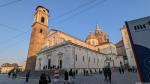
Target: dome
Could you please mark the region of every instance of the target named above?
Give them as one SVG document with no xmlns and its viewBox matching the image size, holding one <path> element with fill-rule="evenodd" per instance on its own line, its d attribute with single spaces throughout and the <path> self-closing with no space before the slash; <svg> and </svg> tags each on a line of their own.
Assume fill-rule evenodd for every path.
<svg viewBox="0 0 150 84">
<path fill-rule="evenodd" d="M 94 34 L 90 32 L 88 36 L 87 35 L 87 39 L 97 39 L 95 35 L 96 34 Z"/>
</svg>

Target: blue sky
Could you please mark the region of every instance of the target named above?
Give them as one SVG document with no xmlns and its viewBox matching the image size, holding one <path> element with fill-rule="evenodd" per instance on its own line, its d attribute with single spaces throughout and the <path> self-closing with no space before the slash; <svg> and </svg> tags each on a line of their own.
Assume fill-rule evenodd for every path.
<svg viewBox="0 0 150 84">
<path fill-rule="evenodd" d="M 57 29 L 74 36 L 79 38 L 80 39 L 85 40 L 85 39 L 87 35 L 90 31 L 94 32 L 96 24 L 99 24 L 104 32 L 107 32 L 109 35 L 109 39 L 114 43 L 118 42 L 121 38 L 121 34 L 120 29 L 124 24 L 125 21 L 139 18 L 147 16 L 149 16 L 150 14 L 149 7 L 150 9 L 150 0 L 22 0 L 16 3 L 11 4 L 6 6 L 1 6 L 2 5 L 15 0 L 1 0 L 0 2 L 0 64 L 7 62 L 11 62 L 9 63 L 15 62 L 20 63 L 26 60 L 29 42 L 31 30 L 31 26 L 33 22 L 33 17 L 35 10 L 35 8 L 39 5 L 41 5 L 47 8 L 50 12 L 49 25 L 49 29 Z M 64 14 L 67 12 L 77 8 L 77 9 L 70 13 Z M 84 6 L 80 6 L 86 3 L 89 3 L 88 4 Z M 105 1 L 102 3 L 100 2 Z M 54 25 L 57 24 L 59 25 Z M 23 33 L 26 32 L 28 33 Z"/>
</svg>

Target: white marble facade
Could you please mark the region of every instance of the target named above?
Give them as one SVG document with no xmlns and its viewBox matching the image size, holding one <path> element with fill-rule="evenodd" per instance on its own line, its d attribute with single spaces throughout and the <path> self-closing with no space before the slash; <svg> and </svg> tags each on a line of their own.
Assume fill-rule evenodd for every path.
<svg viewBox="0 0 150 84">
<path fill-rule="evenodd" d="M 118 56 L 114 54 L 107 54 L 101 53 L 98 51 L 94 51 L 92 50 L 79 45 L 77 45 L 68 41 L 67 43 L 67 41 L 59 44 L 57 44 L 57 45 L 42 49 L 38 54 L 36 62 L 36 66 L 35 70 L 41 70 L 46 69 L 46 70 L 50 69 L 50 66 L 54 66 L 53 65 L 57 67 L 58 66 L 62 68 L 63 69 L 75 69 L 80 71 L 78 72 L 82 72 L 84 68 L 85 69 L 90 69 L 94 71 L 97 70 L 101 69 L 108 65 L 110 65 L 110 67 L 120 67 L 120 62 L 124 63 L 123 62 L 123 58 Z"/>
<path fill-rule="evenodd" d="M 58 66 L 63 69 L 76 69 L 80 71 L 81 72 L 84 70 L 82 69 L 98 70 L 103 68 L 106 66 L 115 67 L 119 67 L 121 66 L 120 63 L 124 64 L 123 63 L 123 56 L 117 56 L 117 52 L 116 47 L 113 43 L 109 42 L 105 42 L 101 44 L 96 45 L 92 45 L 88 43 L 70 35 L 58 30 L 52 29 L 47 33 L 46 39 L 44 41 L 43 47 L 37 55 L 36 64 L 35 70 L 46 70 L 50 69 L 50 67 L 54 66 L 58 67 Z M 93 39 L 93 35 L 92 38 L 88 38 L 91 39 Z"/>
</svg>

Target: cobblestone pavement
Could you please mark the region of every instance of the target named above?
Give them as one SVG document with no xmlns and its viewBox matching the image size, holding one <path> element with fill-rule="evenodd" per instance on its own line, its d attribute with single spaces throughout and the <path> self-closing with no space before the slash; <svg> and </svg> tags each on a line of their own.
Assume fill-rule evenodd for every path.
<svg viewBox="0 0 150 84">
<path fill-rule="evenodd" d="M 113 74 L 112 72 L 112 81 L 111 83 L 104 81 L 104 79 L 103 74 L 99 75 L 101 74 L 93 74 L 89 76 L 85 76 L 81 75 L 76 76 L 76 79 L 74 80 L 74 84 L 137 84 L 135 83 L 140 81 L 139 80 L 136 73 L 133 73 L 125 72 L 125 74 L 119 74 L 118 72 L 114 72 Z M 4 75 L 0 74 L 0 84 L 38 84 L 38 80 L 40 79 L 30 79 L 28 83 L 26 83 L 24 78 L 19 78 L 15 79 L 11 80 L 13 79 L 7 77 L 7 75 Z M 55 84 L 63 84 L 63 78 L 60 78 L 60 81 L 57 83 Z"/>
</svg>

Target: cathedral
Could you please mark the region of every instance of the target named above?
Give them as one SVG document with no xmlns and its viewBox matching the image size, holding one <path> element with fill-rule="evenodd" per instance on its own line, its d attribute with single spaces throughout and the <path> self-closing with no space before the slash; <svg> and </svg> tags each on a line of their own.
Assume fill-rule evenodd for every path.
<svg viewBox="0 0 150 84">
<path fill-rule="evenodd" d="M 29 47 L 28 52 L 26 67 L 26 70 L 37 70 L 35 71 L 44 70 L 48 70 L 52 68 L 50 67 L 58 67 L 62 69 L 72 69 L 77 70 L 82 73 L 84 69 L 89 70 L 96 71 L 105 67 L 108 66 L 113 68 L 123 66 L 124 64 L 123 56 L 118 56 L 117 53 L 116 47 L 113 43 L 109 41 L 108 34 L 102 31 L 102 28 L 97 24 L 95 28 L 94 27 L 95 31 L 94 33 L 90 32 L 85 41 L 79 39 L 73 36 L 58 30 L 54 29 L 52 29 L 48 30 L 48 26 L 49 10 L 42 6 L 38 6 L 34 15 L 34 21 L 32 26 L 32 30 Z"/>
</svg>

